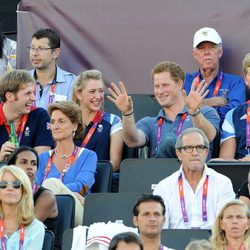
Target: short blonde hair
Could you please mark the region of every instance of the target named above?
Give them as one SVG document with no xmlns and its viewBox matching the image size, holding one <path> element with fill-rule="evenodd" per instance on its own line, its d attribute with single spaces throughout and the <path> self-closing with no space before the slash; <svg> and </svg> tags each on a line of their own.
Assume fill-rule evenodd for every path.
<svg viewBox="0 0 250 250">
<path fill-rule="evenodd" d="M 103 84 L 103 77 L 101 71 L 100 71 L 96 69 L 91 69 L 93 70 L 88 70 L 80 73 L 76 78 L 74 82 L 73 95 L 73 101 L 79 105 L 80 105 L 79 99 L 77 98 L 76 93 L 77 92 L 81 92 L 87 85 L 89 80 L 92 79 L 97 80 L 101 80 Z"/>
<path fill-rule="evenodd" d="M 10 166 L 4 166 L 0 168 L 0 181 L 4 180 L 3 179 L 3 175 L 7 172 L 11 173 L 14 177 L 22 183 L 21 187 L 22 191 L 22 196 L 17 208 L 17 218 L 19 225 L 22 224 L 26 226 L 30 224 L 31 224 L 34 219 L 34 204 L 31 185 L 30 181 L 28 177 L 24 171 L 20 168 L 17 167 L 13 165 L 8 165 Z M 3 219 L 4 216 L 2 208 L 2 202 L 0 199 L 0 215 Z"/>
<path fill-rule="evenodd" d="M 224 215 L 225 210 L 229 207 L 234 205 L 238 205 L 243 207 L 247 217 L 249 221 L 250 217 L 250 216 L 248 208 L 241 200 L 235 199 L 225 204 L 222 208 L 217 216 L 213 225 L 212 230 L 211 242 L 214 249 L 219 250 L 224 250 L 226 245 L 227 245 L 227 241 L 225 233 L 225 231 L 221 228 L 220 223 Z M 250 245 L 250 227 L 245 233 L 244 242 L 246 249 L 249 249 Z"/>
<path fill-rule="evenodd" d="M 250 67 L 250 53 L 247 53 L 244 58 L 242 62 L 243 72 L 244 76 L 246 76 L 248 72 L 248 68 Z"/>
</svg>

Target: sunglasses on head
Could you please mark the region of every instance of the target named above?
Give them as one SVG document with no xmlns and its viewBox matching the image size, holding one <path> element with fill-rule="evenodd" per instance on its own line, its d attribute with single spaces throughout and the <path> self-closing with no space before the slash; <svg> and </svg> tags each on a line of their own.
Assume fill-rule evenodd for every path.
<svg viewBox="0 0 250 250">
<path fill-rule="evenodd" d="M 10 185 L 15 189 L 19 189 L 21 187 L 22 183 L 18 180 L 14 181 L 1 181 L 0 184 L 0 189 L 4 189 L 7 188 L 8 185 Z"/>
</svg>

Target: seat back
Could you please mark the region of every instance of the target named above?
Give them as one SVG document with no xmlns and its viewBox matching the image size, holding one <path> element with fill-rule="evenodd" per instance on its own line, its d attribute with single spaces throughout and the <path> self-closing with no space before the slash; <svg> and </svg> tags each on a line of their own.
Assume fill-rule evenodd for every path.
<svg viewBox="0 0 250 250">
<path fill-rule="evenodd" d="M 162 244 L 170 248 L 177 250 L 181 250 L 185 249 L 185 248 L 190 241 L 198 239 L 209 239 L 210 235 L 210 230 L 192 229 L 164 229 L 163 231 L 162 229 L 161 240 Z"/>
<path fill-rule="evenodd" d="M 60 245 L 62 242 L 63 233 L 68 229 L 74 227 L 75 211 L 75 202 L 74 198 L 70 195 L 66 194 L 57 194 L 56 196 L 55 194 L 58 210 L 57 228 L 58 240 Z"/>
<path fill-rule="evenodd" d="M 62 250 L 71 250 L 72 246 L 73 238 L 73 230 L 75 229 L 68 229 L 64 232 L 63 236 L 62 245 Z"/>
<path fill-rule="evenodd" d="M 44 239 L 43 246 L 42 250 L 54 250 L 54 241 L 55 237 L 53 232 L 49 230 L 45 230 L 45 234 Z"/>
<path fill-rule="evenodd" d="M 232 182 L 235 194 L 236 193 L 237 193 L 241 186 L 244 181 L 247 180 L 248 176 L 248 172 L 250 171 L 250 162 L 229 161 L 219 161 L 217 162 L 210 162 L 206 165 L 209 165 L 207 166 L 222 174 L 230 178 Z"/>
<path fill-rule="evenodd" d="M 155 186 L 160 181 L 179 169 L 180 165 L 177 159 L 171 158 L 151 158 L 145 159 L 141 158 L 139 159 L 126 159 L 121 162 L 120 171 L 119 192 L 139 192 L 152 193 Z"/>
<path fill-rule="evenodd" d="M 95 182 L 92 187 L 91 190 L 92 194 L 93 193 L 110 192 L 111 187 L 112 173 L 112 166 L 110 162 L 108 161 L 98 161 L 97 163 L 97 167 L 95 177 Z"/>
<path fill-rule="evenodd" d="M 133 227 L 132 217 L 132 209 L 138 198 L 142 194 L 138 193 L 92 193 L 87 196 L 85 200 L 83 220 L 83 226 L 89 226 L 93 223 L 98 222 L 106 222 L 110 221 L 112 222 L 121 221 L 127 226 Z"/>
</svg>

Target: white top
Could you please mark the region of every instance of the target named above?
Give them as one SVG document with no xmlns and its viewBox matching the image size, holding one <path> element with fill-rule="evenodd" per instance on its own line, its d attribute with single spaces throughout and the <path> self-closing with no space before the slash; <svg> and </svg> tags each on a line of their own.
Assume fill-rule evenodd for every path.
<svg viewBox="0 0 250 250">
<path fill-rule="evenodd" d="M 235 199 L 235 193 L 234 193 L 231 180 L 227 177 L 209 168 L 205 164 L 204 172 L 195 192 L 195 194 L 185 177 L 182 167 L 170 176 L 159 182 L 152 194 L 159 195 L 163 198 L 166 208 L 166 219 L 164 228 L 181 229 L 199 228 L 204 229 L 211 229 L 216 216 L 222 206 L 229 201 Z M 178 183 L 178 179 L 181 173 L 182 173 L 185 204 L 188 218 L 188 223 L 184 223 L 180 202 Z M 203 221 L 202 216 L 202 199 L 203 185 L 206 178 L 208 174 L 208 185 L 206 206 L 207 210 L 207 221 Z"/>
</svg>

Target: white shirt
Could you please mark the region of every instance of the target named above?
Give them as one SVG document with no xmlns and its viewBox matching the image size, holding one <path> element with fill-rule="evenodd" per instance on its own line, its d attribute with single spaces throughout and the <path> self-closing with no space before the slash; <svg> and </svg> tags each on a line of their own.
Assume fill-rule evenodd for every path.
<svg viewBox="0 0 250 250">
<path fill-rule="evenodd" d="M 182 167 L 170 176 L 159 182 L 152 194 L 159 195 L 163 198 L 166 208 L 166 219 L 164 228 L 181 229 L 199 228 L 204 229 L 211 229 L 217 214 L 222 206 L 229 201 L 233 200 L 235 197 L 231 180 L 227 177 L 205 166 L 202 177 L 196 189 L 195 193 L 185 177 Z M 180 201 L 178 179 L 182 172 L 185 205 L 189 222 L 184 223 Z M 202 216 L 202 199 L 203 185 L 207 175 L 208 175 L 208 185 L 206 205 L 207 215 L 207 221 L 203 221 Z"/>
</svg>

